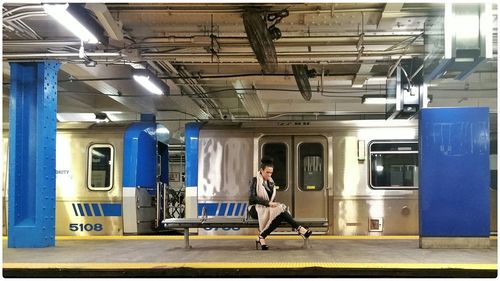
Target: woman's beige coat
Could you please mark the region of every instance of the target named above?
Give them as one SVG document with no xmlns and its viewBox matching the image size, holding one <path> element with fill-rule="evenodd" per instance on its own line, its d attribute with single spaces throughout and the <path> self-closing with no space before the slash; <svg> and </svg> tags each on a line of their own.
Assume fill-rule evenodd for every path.
<svg viewBox="0 0 500 281">
<path fill-rule="evenodd" d="M 279 215 L 286 210 L 286 205 L 280 203 L 278 207 L 267 207 L 260 204 L 256 204 L 255 206 L 257 214 L 258 214 L 259 228 L 260 233 L 267 229 L 273 220 Z M 256 176 L 257 181 L 256 184 L 256 188 L 257 196 L 270 202 L 274 202 L 275 197 L 276 193 L 276 189 L 274 188 L 270 199 L 267 193 L 263 184 L 264 180 L 259 171 Z M 269 181 L 274 183 L 273 179 L 269 177 Z"/>
</svg>

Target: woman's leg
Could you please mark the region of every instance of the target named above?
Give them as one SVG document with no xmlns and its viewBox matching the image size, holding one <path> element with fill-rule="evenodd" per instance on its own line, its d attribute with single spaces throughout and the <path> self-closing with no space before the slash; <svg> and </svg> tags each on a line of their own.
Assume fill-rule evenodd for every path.
<svg viewBox="0 0 500 281">
<path fill-rule="evenodd" d="M 261 236 L 264 238 L 266 237 L 279 226 L 284 219 L 283 220 L 282 214 L 284 213 L 282 213 L 276 217 L 271 223 L 267 229 L 263 231 L 260 235 Z"/>
<path fill-rule="evenodd" d="M 267 229 L 263 231 L 260 235 L 261 236 L 264 238 L 265 238 L 280 225 L 283 220 L 281 217 L 281 215 L 279 215 L 273 220 Z"/>
<path fill-rule="evenodd" d="M 289 223 L 294 229 L 298 229 L 299 227 L 298 223 L 295 221 L 287 211 L 284 211 L 273 220 L 268 228 L 260 234 L 264 239 L 266 237 L 280 225 L 282 221 L 285 221 Z"/>
<path fill-rule="evenodd" d="M 293 228 L 299 232 L 299 234 L 300 234 L 306 238 L 308 238 L 311 234 L 312 232 L 309 230 L 299 225 L 292 217 L 288 212 L 284 212 L 283 214 L 282 212 L 283 218 L 283 219 L 289 223 Z"/>
<path fill-rule="evenodd" d="M 299 225 L 287 211 L 284 212 L 279 215 L 282 216 L 283 216 L 283 220 L 289 223 L 294 229 L 298 229 L 299 227 Z"/>
</svg>

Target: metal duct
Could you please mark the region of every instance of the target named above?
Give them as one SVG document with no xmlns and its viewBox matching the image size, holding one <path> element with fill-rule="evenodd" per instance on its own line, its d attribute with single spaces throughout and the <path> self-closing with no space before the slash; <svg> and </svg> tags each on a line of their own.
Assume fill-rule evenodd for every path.
<svg viewBox="0 0 500 281">
<path fill-rule="evenodd" d="M 266 113 L 260 100 L 257 94 L 257 90 L 252 89 L 253 88 L 248 82 L 241 80 L 237 80 L 231 83 L 235 89 L 238 98 L 244 107 L 250 117 L 266 117 Z M 251 89 L 253 90 L 245 90 L 247 89 Z"/>
<path fill-rule="evenodd" d="M 250 11 L 243 13 L 243 21 L 246 33 L 252 49 L 254 52 L 264 73 L 274 73 L 277 68 L 277 57 L 275 47 L 271 35 L 268 31 L 265 19 L 261 13 L 254 11 Z"/>
</svg>

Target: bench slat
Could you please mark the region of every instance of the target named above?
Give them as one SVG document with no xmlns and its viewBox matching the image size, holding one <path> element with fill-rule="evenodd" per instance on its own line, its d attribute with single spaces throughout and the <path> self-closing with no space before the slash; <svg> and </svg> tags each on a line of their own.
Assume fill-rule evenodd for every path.
<svg viewBox="0 0 500 281">
<path fill-rule="evenodd" d="M 191 227 L 195 228 L 202 227 L 232 227 L 249 228 L 258 227 L 258 220 L 253 219 L 245 221 L 244 218 L 210 218 L 203 220 L 200 218 L 170 218 L 162 221 L 162 224 L 166 227 Z M 328 222 L 323 219 L 319 219 L 309 218 L 307 219 L 303 219 L 297 220 L 297 223 L 304 226 L 315 227 L 324 227 L 328 226 Z M 283 221 L 282 225 L 286 225 L 287 223 Z"/>
</svg>

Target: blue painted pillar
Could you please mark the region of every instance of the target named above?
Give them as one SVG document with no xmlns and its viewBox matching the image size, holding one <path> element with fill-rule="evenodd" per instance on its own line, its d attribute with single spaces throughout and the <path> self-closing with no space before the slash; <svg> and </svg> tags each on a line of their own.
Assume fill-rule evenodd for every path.
<svg viewBox="0 0 500 281">
<path fill-rule="evenodd" d="M 473 108 L 464 107 L 462 108 L 429 108 L 420 110 L 419 129 L 419 162 L 420 171 L 419 175 L 420 243 L 421 248 L 480 248 L 489 247 L 490 216 L 489 191 L 489 123 L 488 108 L 473 107 Z"/>
<path fill-rule="evenodd" d="M 187 123 L 185 126 L 185 145 L 186 165 L 185 169 L 186 193 L 185 201 L 186 207 L 186 218 L 197 218 L 198 215 L 197 210 L 198 199 L 197 195 L 198 179 L 198 157 L 199 135 L 200 130 L 202 123 Z"/>
<path fill-rule="evenodd" d="M 8 248 L 27 248 L 55 246 L 55 175 L 57 92 L 57 75 L 60 65 L 58 61 L 46 61 L 34 63 L 10 63 L 11 73 L 9 136 L 9 191 L 8 220 Z"/>
</svg>

